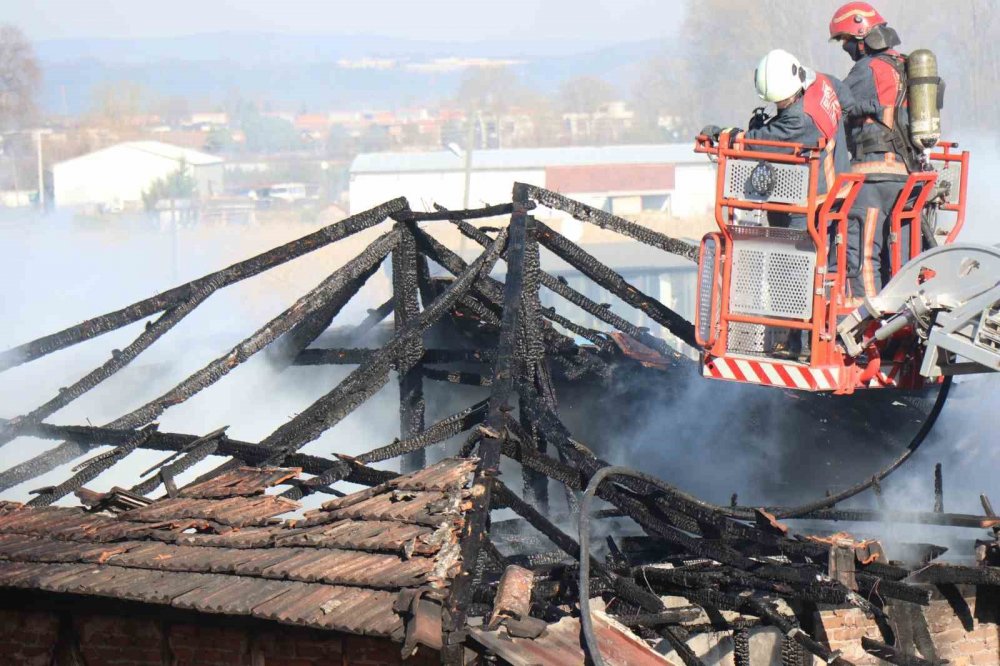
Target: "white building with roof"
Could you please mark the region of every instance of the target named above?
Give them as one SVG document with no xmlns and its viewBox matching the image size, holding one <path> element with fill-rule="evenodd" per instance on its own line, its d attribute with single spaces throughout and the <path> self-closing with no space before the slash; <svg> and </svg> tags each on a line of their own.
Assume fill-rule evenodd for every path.
<svg viewBox="0 0 1000 666">
<path fill-rule="evenodd" d="M 715 168 L 706 155 L 694 153 L 691 143 L 675 144 L 485 150 L 474 151 L 472 155 L 469 200 L 470 207 L 509 201 L 513 182 L 522 182 L 545 187 L 616 214 L 637 214 L 644 211 L 665 211 L 676 217 L 683 218 L 708 215 L 714 206 Z M 370 153 L 357 155 L 350 168 L 350 205 L 352 214 L 397 196 L 406 196 L 414 209 L 430 210 L 435 202 L 449 208 L 461 208 L 464 200 L 466 160 L 464 156 L 448 151 L 402 153 Z"/>
<path fill-rule="evenodd" d="M 53 165 L 54 205 L 61 207 L 80 207 L 97 206 L 115 209 L 138 208 L 142 203 L 142 193 L 148 190 L 152 183 L 175 172 L 184 165 L 195 179 L 198 193 L 203 198 L 223 192 L 223 160 L 213 155 L 156 141 L 132 141 L 118 144 Z"/>
</svg>

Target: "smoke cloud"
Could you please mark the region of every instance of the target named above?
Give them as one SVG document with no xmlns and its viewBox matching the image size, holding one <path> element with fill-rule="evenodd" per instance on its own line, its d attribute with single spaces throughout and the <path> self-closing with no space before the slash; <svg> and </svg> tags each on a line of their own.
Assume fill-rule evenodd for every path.
<svg viewBox="0 0 1000 666">
<path fill-rule="evenodd" d="M 79 221 L 63 214 L 14 220 L 0 227 L 0 283 L 4 284 L 3 315 L 5 326 L 0 332 L 0 347 L 6 349 L 140 299 L 313 231 L 316 225 L 294 224 L 253 227 L 194 227 L 175 230 L 142 220 Z M 48 419 L 52 423 L 101 425 L 157 396 L 223 353 L 276 315 L 386 229 L 376 229 L 354 242 L 324 249 L 216 293 L 124 370 Z M 256 442 L 334 387 L 351 368 L 342 366 L 274 367 L 264 351 L 191 400 L 169 410 L 158 420 L 162 431 L 202 434 L 228 424 L 228 437 Z M 124 347 L 142 330 L 140 322 L 11 370 L 0 377 L 0 406 L 6 419 L 29 411 L 107 359 L 111 350 Z M 375 398 L 303 450 L 309 454 L 359 453 L 399 435 L 394 380 Z M 87 485 L 101 492 L 115 485 L 134 486 L 140 472 L 168 454 L 139 450 Z M 356 322 L 388 295 L 387 271 L 380 270 L 336 320 L 335 326 Z M 33 457 L 58 443 L 23 436 L 0 449 L 0 470 Z M 66 480 L 77 461 L 3 492 L 3 499 L 26 500 L 30 490 Z M 211 456 L 178 479 L 182 483 L 223 462 Z M 62 503 L 76 503 L 71 495 Z"/>
</svg>

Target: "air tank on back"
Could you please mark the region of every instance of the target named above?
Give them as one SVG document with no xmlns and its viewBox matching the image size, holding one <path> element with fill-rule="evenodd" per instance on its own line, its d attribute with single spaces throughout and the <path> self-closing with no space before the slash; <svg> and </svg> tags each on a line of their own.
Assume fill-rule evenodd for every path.
<svg viewBox="0 0 1000 666">
<path fill-rule="evenodd" d="M 908 95 L 911 138 L 916 145 L 929 149 L 936 145 L 941 136 L 940 127 L 939 87 L 941 83 L 938 73 L 936 56 L 930 50 L 922 49 L 910 53 L 907 61 Z"/>
</svg>

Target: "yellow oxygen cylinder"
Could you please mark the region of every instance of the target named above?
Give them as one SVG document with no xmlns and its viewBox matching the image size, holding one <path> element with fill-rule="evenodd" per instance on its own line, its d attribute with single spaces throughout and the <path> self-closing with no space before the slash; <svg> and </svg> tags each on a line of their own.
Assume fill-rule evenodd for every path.
<svg viewBox="0 0 1000 666">
<path fill-rule="evenodd" d="M 910 131 L 911 138 L 916 145 L 929 149 L 936 145 L 941 136 L 940 127 L 940 115 L 938 90 L 941 81 L 938 75 L 936 56 L 930 50 L 921 49 L 911 53 L 907 60 L 908 97 L 909 107 Z"/>
</svg>

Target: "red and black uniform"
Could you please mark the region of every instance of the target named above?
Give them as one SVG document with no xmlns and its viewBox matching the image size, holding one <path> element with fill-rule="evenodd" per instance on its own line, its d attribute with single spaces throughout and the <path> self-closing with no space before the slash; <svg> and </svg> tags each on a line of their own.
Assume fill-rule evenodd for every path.
<svg viewBox="0 0 1000 666">
<path fill-rule="evenodd" d="M 848 144 L 852 154 L 852 171 L 881 176 L 878 180 L 892 180 L 905 181 L 910 170 L 907 166 L 910 150 L 906 140 L 909 124 L 909 116 L 906 98 L 905 57 L 892 49 L 862 56 L 843 82 L 850 90 L 855 104 L 847 109 L 848 119 Z"/>
<path fill-rule="evenodd" d="M 913 165 L 912 147 L 908 145 L 909 119 L 906 92 L 905 57 L 893 49 L 864 54 L 858 51 L 856 63 L 844 81 L 851 91 L 855 105 L 845 109 L 848 119 L 848 143 L 852 153 L 852 171 L 867 174 L 863 191 L 870 207 L 864 219 L 862 275 L 865 294 L 874 295 L 890 277 L 890 264 L 888 253 L 889 218 Z M 850 46 L 861 47 L 859 42 L 848 42 Z"/>
</svg>

